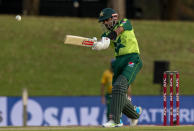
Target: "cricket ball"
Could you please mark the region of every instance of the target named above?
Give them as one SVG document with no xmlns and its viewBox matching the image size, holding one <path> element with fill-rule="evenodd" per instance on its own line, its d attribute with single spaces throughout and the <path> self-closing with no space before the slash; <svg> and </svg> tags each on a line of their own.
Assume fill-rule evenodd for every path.
<svg viewBox="0 0 194 131">
<path fill-rule="evenodd" d="M 17 21 L 21 21 L 21 16 L 20 15 L 16 15 L 16 19 Z"/>
</svg>

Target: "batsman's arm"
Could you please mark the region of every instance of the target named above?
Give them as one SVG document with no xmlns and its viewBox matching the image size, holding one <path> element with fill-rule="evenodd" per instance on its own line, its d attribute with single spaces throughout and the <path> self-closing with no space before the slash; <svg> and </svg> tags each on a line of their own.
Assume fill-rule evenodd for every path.
<svg viewBox="0 0 194 131">
<path fill-rule="evenodd" d="M 123 32 L 124 30 L 125 29 L 121 26 L 119 26 L 119 27 L 112 31 L 108 34 L 108 38 L 110 38 L 112 40 L 116 40 L 117 36 Z"/>
<path fill-rule="evenodd" d="M 121 34 L 124 30 L 125 29 L 121 26 L 119 26 L 116 30 L 115 28 L 115 33 L 116 31 L 117 35 Z"/>
</svg>

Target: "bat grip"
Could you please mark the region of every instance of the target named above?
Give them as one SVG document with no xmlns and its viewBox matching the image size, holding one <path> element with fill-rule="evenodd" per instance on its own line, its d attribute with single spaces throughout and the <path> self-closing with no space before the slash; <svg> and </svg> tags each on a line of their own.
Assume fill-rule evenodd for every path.
<svg viewBox="0 0 194 131">
<path fill-rule="evenodd" d="M 89 46 L 93 46 L 94 42 L 92 41 L 84 41 L 83 40 L 82 45 Z"/>
</svg>

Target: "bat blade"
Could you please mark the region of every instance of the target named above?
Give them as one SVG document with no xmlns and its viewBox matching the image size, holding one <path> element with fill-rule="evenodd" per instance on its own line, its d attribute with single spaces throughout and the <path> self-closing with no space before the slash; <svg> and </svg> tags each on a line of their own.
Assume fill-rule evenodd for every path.
<svg viewBox="0 0 194 131">
<path fill-rule="evenodd" d="M 64 44 L 69 44 L 73 45 L 82 46 L 91 47 L 92 46 L 94 42 L 89 40 L 89 38 L 78 36 L 70 35 L 66 35 L 64 42 Z"/>
</svg>

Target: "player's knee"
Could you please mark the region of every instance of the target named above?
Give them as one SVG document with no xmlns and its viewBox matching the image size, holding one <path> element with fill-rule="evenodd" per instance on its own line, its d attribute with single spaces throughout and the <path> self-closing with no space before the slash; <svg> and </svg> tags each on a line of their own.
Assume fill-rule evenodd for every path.
<svg viewBox="0 0 194 131">
<path fill-rule="evenodd" d="M 112 93 L 115 94 L 126 94 L 128 87 L 128 80 L 122 75 L 120 75 L 117 79 L 113 85 Z"/>
</svg>

